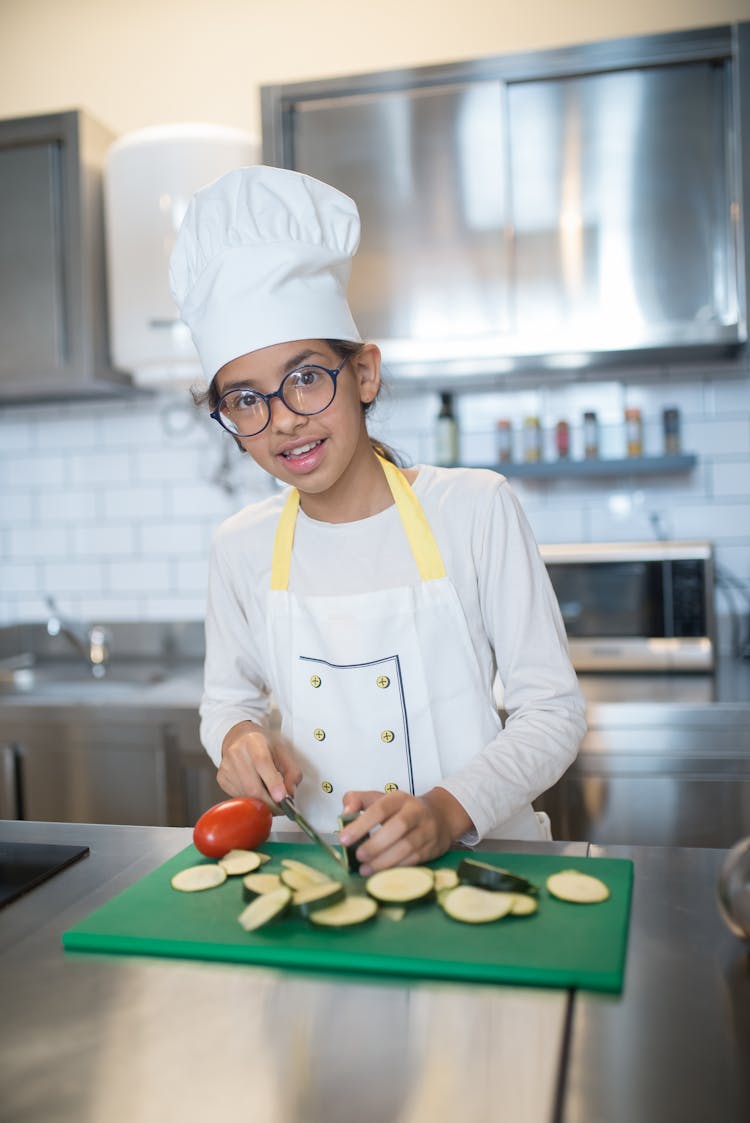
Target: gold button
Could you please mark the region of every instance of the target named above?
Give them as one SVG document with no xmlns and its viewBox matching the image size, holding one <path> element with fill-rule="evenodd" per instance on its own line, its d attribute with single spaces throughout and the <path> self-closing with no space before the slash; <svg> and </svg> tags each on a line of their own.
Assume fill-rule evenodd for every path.
<svg viewBox="0 0 750 1123">
<path fill-rule="evenodd" d="M 379 688 L 383 689 L 387 688 L 390 684 L 390 680 L 388 676 L 384 675 L 379 675 L 376 680 L 376 684 Z"/>
<path fill-rule="evenodd" d="M 310 684 L 315 688 L 320 687 L 322 679 L 316 673 L 310 677 Z"/>
<path fill-rule="evenodd" d="M 333 792 L 333 785 L 327 781 L 323 781 L 321 785 L 322 789 L 325 793 L 329 794 Z"/>
<path fill-rule="evenodd" d="M 390 782 L 384 786 L 384 790 L 387 794 L 398 790 L 398 786 L 396 783 Z"/>
<path fill-rule="evenodd" d="M 324 730 L 320 728 L 316 728 L 313 732 L 314 738 L 318 741 L 323 741 L 326 735 Z"/>
<path fill-rule="evenodd" d="M 389 743 L 393 741 L 395 737 L 394 732 L 390 730 L 385 730 L 381 732 L 381 740 L 385 743 Z"/>
</svg>

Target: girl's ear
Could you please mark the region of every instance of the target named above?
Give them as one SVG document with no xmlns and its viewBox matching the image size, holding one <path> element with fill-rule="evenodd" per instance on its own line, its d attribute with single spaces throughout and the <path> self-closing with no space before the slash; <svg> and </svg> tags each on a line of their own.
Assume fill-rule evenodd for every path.
<svg viewBox="0 0 750 1123">
<path fill-rule="evenodd" d="M 360 399 L 363 404 L 368 404 L 374 401 L 379 391 L 381 379 L 381 354 L 379 348 L 373 343 L 366 343 L 351 360 L 351 364 L 358 382 Z"/>
</svg>

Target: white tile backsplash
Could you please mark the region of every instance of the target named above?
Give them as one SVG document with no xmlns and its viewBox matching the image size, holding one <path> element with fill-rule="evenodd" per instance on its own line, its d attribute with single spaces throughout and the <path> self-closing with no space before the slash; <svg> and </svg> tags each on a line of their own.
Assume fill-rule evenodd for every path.
<svg viewBox="0 0 750 1123">
<path fill-rule="evenodd" d="M 164 394 L 120 402 L 79 402 L 39 408 L 24 406 L 0 408 L 0 623 L 44 617 L 44 594 L 53 594 L 63 608 L 94 619 L 201 619 L 204 611 L 208 553 L 215 528 L 239 507 L 273 492 L 275 485 L 183 396 Z M 563 417 L 570 423 L 572 456 L 581 456 L 581 417 L 587 408 L 599 414 L 602 455 L 618 456 L 624 448 L 623 409 L 635 405 L 644 413 L 644 452 L 656 456 L 662 453 L 662 409 L 676 405 L 681 411 L 683 449 L 699 456 L 695 470 L 681 474 L 512 481 L 539 541 L 556 542 L 653 538 L 656 534 L 713 539 L 720 564 L 750 593 L 750 365 L 747 356 L 724 363 L 625 371 L 595 381 L 536 383 L 455 394 L 464 463 L 496 463 L 496 422 L 501 416 L 513 420 L 517 457 L 522 456 L 522 420 L 531 413 L 542 418 L 547 455 L 552 455 L 554 424 Z M 369 419 L 370 429 L 413 463 L 432 459 L 439 394 L 398 387 L 391 379 Z M 723 595 L 716 599 L 720 613 L 730 612 Z"/>
</svg>

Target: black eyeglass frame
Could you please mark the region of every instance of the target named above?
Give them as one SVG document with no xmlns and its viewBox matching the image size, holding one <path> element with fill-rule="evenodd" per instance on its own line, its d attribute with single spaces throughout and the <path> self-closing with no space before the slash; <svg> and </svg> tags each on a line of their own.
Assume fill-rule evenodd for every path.
<svg viewBox="0 0 750 1123">
<path fill-rule="evenodd" d="M 234 437 L 248 438 L 260 435 L 267 427 L 271 419 L 271 400 L 277 397 L 287 409 L 299 416 L 314 416 L 322 412 L 330 406 L 335 398 L 337 390 L 337 377 L 351 356 L 346 356 L 341 362 L 337 368 L 331 369 L 320 364 L 306 363 L 287 372 L 276 390 L 267 394 L 250 387 L 235 386 L 220 397 L 210 415 L 224 430 Z M 288 404 L 283 395 L 284 386 L 288 379 L 294 375 L 309 369 L 323 371 L 331 377 L 333 384 L 333 390 L 330 400 L 322 408 L 309 412 L 301 411 Z M 244 390 L 251 392 L 264 401 L 267 409 L 267 418 L 265 423 L 261 428 L 250 434 L 235 432 L 226 425 L 221 415 L 222 404 L 226 398 Z"/>
</svg>

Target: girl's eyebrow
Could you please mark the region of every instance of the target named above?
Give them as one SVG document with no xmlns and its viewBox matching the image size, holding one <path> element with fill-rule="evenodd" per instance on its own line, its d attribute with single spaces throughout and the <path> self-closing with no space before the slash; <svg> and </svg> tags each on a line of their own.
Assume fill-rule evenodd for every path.
<svg viewBox="0 0 750 1123">
<path fill-rule="evenodd" d="M 311 357 L 324 358 L 320 353 L 313 349 L 308 348 L 291 357 L 281 368 L 280 379 Z M 220 397 L 233 390 L 245 388 L 251 389 L 255 389 L 251 379 L 246 378 L 225 384 L 221 387 L 217 387 L 217 391 Z"/>
</svg>

